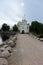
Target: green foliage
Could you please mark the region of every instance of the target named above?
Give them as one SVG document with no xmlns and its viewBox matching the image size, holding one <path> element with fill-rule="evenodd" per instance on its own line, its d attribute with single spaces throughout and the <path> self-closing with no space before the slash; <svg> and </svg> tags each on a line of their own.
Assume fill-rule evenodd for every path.
<svg viewBox="0 0 43 65">
<path fill-rule="evenodd" d="M 1 28 L 0 31 L 1 33 Z"/>
<path fill-rule="evenodd" d="M 13 31 L 18 32 L 18 28 L 17 25 L 14 25 L 13 27 Z"/>
<path fill-rule="evenodd" d="M 9 31 L 10 30 L 10 26 L 8 26 L 5 22 L 2 26 L 1 30 L 4 31 Z"/>
<path fill-rule="evenodd" d="M 30 28 L 30 32 L 33 32 L 37 34 L 43 34 L 43 24 L 38 22 L 39 21 L 32 21 Z"/>
</svg>

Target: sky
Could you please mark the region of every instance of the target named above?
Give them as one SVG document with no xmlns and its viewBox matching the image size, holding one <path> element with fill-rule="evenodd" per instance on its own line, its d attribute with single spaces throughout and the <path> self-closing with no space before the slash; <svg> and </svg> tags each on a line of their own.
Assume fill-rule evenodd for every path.
<svg viewBox="0 0 43 65">
<path fill-rule="evenodd" d="M 6 23 L 12 27 L 13 25 L 18 23 L 19 20 L 22 20 L 22 18 L 26 18 L 29 24 L 31 24 L 32 21 L 36 20 L 42 23 L 43 23 L 43 0 L 0 0 L 0 27 L 1 27 L 3 23 Z M 24 15 L 25 15 L 25 16 L 24 17 Z"/>
</svg>

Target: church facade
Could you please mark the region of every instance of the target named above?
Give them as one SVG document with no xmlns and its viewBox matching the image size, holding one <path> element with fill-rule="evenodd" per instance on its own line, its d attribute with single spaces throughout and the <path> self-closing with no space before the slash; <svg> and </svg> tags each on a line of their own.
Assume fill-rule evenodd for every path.
<svg viewBox="0 0 43 65">
<path fill-rule="evenodd" d="M 19 21 L 17 25 L 20 32 L 20 33 L 24 32 L 25 33 L 29 33 L 29 24 L 27 24 L 27 20 L 26 19 L 22 19 L 22 21 Z"/>
</svg>

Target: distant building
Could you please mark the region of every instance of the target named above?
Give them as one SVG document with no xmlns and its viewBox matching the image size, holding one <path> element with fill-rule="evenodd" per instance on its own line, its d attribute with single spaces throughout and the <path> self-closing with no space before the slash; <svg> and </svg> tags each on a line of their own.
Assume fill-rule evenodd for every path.
<svg viewBox="0 0 43 65">
<path fill-rule="evenodd" d="M 27 20 L 26 19 L 22 19 L 22 21 L 19 21 L 17 25 L 20 32 L 21 34 L 24 30 L 24 33 L 29 33 L 29 24 L 27 24 Z"/>
</svg>

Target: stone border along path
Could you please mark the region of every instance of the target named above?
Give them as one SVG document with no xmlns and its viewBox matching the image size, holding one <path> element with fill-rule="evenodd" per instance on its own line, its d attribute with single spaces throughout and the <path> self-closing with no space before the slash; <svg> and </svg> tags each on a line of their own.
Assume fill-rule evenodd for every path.
<svg viewBox="0 0 43 65">
<path fill-rule="evenodd" d="M 14 46 L 15 47 L 14 44 L 16 45 L 17 35 L 14 35 L 13 37 L 8 40 L 5 41 L 4 44 L 0 49 L 0 65 L 8 65 L 9 63 L 8 58 L 11 56 L 12 56 L 14 48 L 13 50 Z M 10 43 L 10 47 L 9 45 Z M 11 46 L 12 44 L 13 46 Z M 12 48 L 12 49 L 11 50 L 11 48 Z M 16 50 L 15 49 L 15 51 L 16 51 Z M 11 54 L 11 52 L 12 52 L 12 53 Z M 10 53 L 10 56 L 9 55 Z"/>
<path fill-rule="evenodd" d="M 43 42 L 43 38 L 39 38 L 36 36 L 32 34 L 30 34 L 30 36 L 42 42 Z"/>
</svg>

